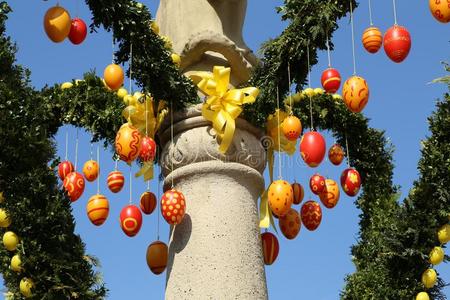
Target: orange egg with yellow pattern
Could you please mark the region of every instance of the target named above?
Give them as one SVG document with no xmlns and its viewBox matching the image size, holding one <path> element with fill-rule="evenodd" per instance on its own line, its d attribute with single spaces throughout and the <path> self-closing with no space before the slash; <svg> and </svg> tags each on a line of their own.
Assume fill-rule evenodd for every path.
<svg viewBox="0 0 450 300">
<path fill-rule="evenodd" d="M 127 163 L 130 163 L 138 157 L 140 151 L 141 145 L 141 137 L 139 132 L 137 128 L 133 126 L 128 123 L 124 123 L 121 127 L 117 133 L 115 141 L 115 147 L 116 153 L 121 157 L 119 158 Z"/>
<path fill-rule="evenodd" d="M 120 224 L 123 231 L 127 236 L 132 237 L 136 235 L 140 231 L 142 224 L 142 214 L 138 207 L 134 205 L 129 205 L 125 207 L 121 210 L 120 217 Z"/>
<path fill-rule="evenodd" d="M 339 200 L 340 196 L 339 186 L 338 185 L 334 180 L 330 179 L 326 179 L 324 191 L 322 191 L 319 195 L 319 197 L 321 201 L 324 206 L 330 209 L 335 207 L 337 204 Z"/>
<path fill-rule="evenodd" d="M 292 141 L 296 140 L 300 135 L 302 130 L 302 125 L 300 119 L 294 116 L 287 116 L 289 117 L 285 118 L 282 124 L 282 128 L 284 136 L 289 140 Z"/>
<path fill-rule="evenodd" d="M 110 192 L 116 193 L 120 192 L 123 187 L 125 182 L 125 178 L 122 172 L 118 171 L 114 171 L 110 172 L 107 178 L 107 182 L 108 188 L 112 191 Z"/>
<path fill-rule="evenodd" d="M 442 23 L 446 23 L 450 22 L 450 2 L 447 0 L 429 0 L 429 7 L 430 11 L 435 19 Z"/>
<path fill-rule="evenodd" d="M 295 204 L 297 205 L 301 203 L 304 197 L 304 190 L 301 184 L 300 184 L 296 182 L 292 184 L 293 196 L 293 204 Z"/>
<path fill-rule="evenodd" d="M 303 224 L 308 230 L 312 231 L 316 230 L 319 226 L 321 222 L 322 218 L 322 211 L 320 205 L 315 201 L 310 200 L 306 202 L 302 205 L 301 212 L 300 211 L 301 219 Z"/>
<path fill-rule="evenodd" d="M 294 239 L 298 234 L 300 230 L 301 226 L 300 216 L 299 213 L 294 209 L 292 207 L 286 215 L 279 218 L 279 226 L 284 236 L 288 239 Z"/>
<path fill-rule="evenodd" d="M 157 275 L 163 273 L 167 266 L 168 258 L 168 247 L 164 242 L 160 241 L 155 241 L 149 245 L 147 249 L 146 258 L 147 264 L 151 271 L 153 273 Z"/>
<path fill-rule="evenodd" d="M 99 166 L 97 162 L 93 160 L 90 160 L 86 162 L 83 167 L 83 173 L 87 181 L 91 182 L 97 179 L 97 178 L 99 174 Z"/>
<path fill-rule="evenodd" d="M 362 36 L 362 42 L 364 47 L 368 52 L 373 54 L 374 53 L 378 52 L 381 47 L 383 40 L 383 36 L 381 32 L 378 27 L 371 26 L 365 30 Z"/>
<path fill-rule="evenodd" d="M 367 83 L 365 79 L 359 76 L 352 76 L 344 83 L 343 90 L 343 96 L 344 102 L 349 110 L 352 112 L 357 113 L 361 112 L 367 104 L 369 99 L 369 88 Z"/>
<path fill-rule="evenodd" d="M 153 212 L 156 207 L 156 203 L 157 203 L 156 197 L 154 193 L 148 191 L 143 193 L 142 194 L 140 198 L 140 207 L 143 213 L 147 215 L 149 215 Z"/>
<path fill-rule="evenodd" d="M 350 168 L 347 169 L 342 172 L 340 180 L 341 184 L 341 185 L 344 191 L 347 195 L 352 197 L 357 195 L 360 189 L 361 185 L 361 178 L 359 173 L 356 169 Z"/>
<path fill-rule="evenodd" d="M 268 195 L 268 204 L 274 215 L 278 216 L 278 217 L 286 215 L 289 211 L 293 202 L 293 192 L 292 187 L 287 181 L 281 180 L 276 180 L 269 186 Z"/>
<path fill-rule="evenodd" d="M 102 225 L 106 220 L 109 214 L 109 203 L 107 199 L 104 195 L 98 194 L 96 194 L 90 198 L 87 204 L 86 209 L 89 220 L 95 225 L 98 226 Z"/>
<path fill-rule="evenodd" d="M 262 245 L 264 261 L 265 265 L 272 265 L 275 261 L 279 253 L 279 244 L 278 240 L 275 235 L 269 232 L 265 232 L 261 234 Z"/>
<path fill-rule="evenodd" d="M 331 146 L 328 153 L 328 157 L 330 161 L 332 164 L 337 166 L 341 164 L 344 158 L 345 154 L 343 148 L 338 144 L 333 144 L 335 145 Z"/>
<path fill-rule="evenodd" d="M 72 203 L 73 202 L 74 202 L 80 198 L 84 191 L 85 187 L 85 182 L 84 178 L 80 173 L 76 172 L 71 172 L 66 176 L 64 180 L 63 185 Z"/>
<path fill-rule="evenodd" d="M 174 189 L 165 192 L 161 199 L 161 212 L 163 216 L 167 223 L 171 225 L 175 225 L 180 224 L 185 214 L 186 210 L 186 201 L 184 195 L 180 192 Z"/>
</svg>

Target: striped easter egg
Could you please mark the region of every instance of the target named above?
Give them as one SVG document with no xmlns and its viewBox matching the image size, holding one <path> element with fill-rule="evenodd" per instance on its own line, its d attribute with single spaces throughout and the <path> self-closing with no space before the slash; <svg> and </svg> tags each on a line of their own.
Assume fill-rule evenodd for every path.
<svg viewBox="0 0 450 300">
<path fill-rule="evenodd" d="M 266 265 L 270 265 L 274 263 L 279 253 L 279 244 L 278 240 L 275 235 L 269 232 L 265 232 L 261 234 L 262 246 L 263 252 L 264 262 Z"/>
<path fill-rule="evenodd" d="M 86 207 L 87 214 L 89 219 L 94 225 L 99 226 L 103 224 L 106 220 L 109 214 L 109 203 L 107 199 L 104 195 L 97 194 L 97 195 L 92 196 L 89 200 Z"/>
<path fill-rule="evenodd" d="M 113 171 L 111 172 L 110 172 L 107 178 L 107 180 L 108 188 L 112 191 L 110 192 L 116 193 L 120 192 L 124 185 L 125 181 L 124 175 L 119 171 Z"/>
<path fill-rule="evenodd" d="M 142 193 L 142 194 L 140 198 L 140 208 L 144 214 L 150 215 L 154 210 L 156 206 L 157 202 L 155 194 L 147 191 L 147 192 Z"/>
<path fill-rule="evenodd" d="M 383 38 L 381 31 L 376 27 L 371 27 L 367 28 L 364 32 L 362 36 L 362 42 L 365 49 L 370 53 L 374 53 L 378 52 L 381 47 Z"/>
<path fill-rule="evenodd" d="M 152 272 L 157 275 L 163 273 L 166 268 L 168 260 L 168 248 L 166 244 L 160 241 L 155 241 L 148 246 L 146 255 L 146 259 L 148 266 Z"/>
<path fill-rule="evenodd" d="M 304 190 L 301 184 L 295 182 L 295 183 L 292 184 L 293 194 L 293 204 L 295 204 L 297 205 L 301 203 L 304 197 Z"/>
</svg>

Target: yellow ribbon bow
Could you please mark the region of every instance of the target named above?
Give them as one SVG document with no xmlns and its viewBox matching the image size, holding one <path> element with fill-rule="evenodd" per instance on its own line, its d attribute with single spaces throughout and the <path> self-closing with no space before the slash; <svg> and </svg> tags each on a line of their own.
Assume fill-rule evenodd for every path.
<svg viewBox="0 0 450 300">
<path fill-rule="evenodd" d="M 140 131 L 141 135 L 146 135 L 153 139 L 161 124 L 168 112 L 165 101 L 159 101 L 157 107 L 155 102 L 150 95 L 143 95 L 136 102 L 127 106 L 122 112 L 123 117 Z M 149 162 L 144 162 L 142 168 L 134 175 L 137 177 L 144 176 L 144 181 L 152 180 L 153 176 L 153 161 L 147 161 Z"/>
<path fill-rule="evenodd" d="M 208 98 L 202 108 L 202 114 L 204 118 L 211 122 L 217 134 L 219 145 L 219 149 L 223 154 L 227 151 L 232 142 L 235 130 L 235 121 L 242 111 L 242 105 L 254 102 L 259 93 L 259 88 L 251 87 L 240 89 L 228 89 L 230 79 L 231 69 L 221 66 L 214 66 L 212 74 L 208 72 L 197 72 L 190 76 L 192 80 L 196 83 L 198 87 Z"/>
<path fill-rule="evenodd" d="M 267 144 L 267 152 L 269 171 L 270 182 L 273 182 L 274 155 L 274 151 L 283 151 L 290 155 L 294 155 L 296 148 L 296 141 L 290 141 L 283 135 L 281 127 L 284 121 L 289 115 L 288 113 L 277 109 L 273 114 L 269 115 L 266 125 L 267 133 L 269 140 Z M 271 224 L 276 231 L 274 224 L 272 213 L 268 205 L 268 189 L 261 195 L 260 210 L 260 228 L 268 228 Z"/>
</svg>

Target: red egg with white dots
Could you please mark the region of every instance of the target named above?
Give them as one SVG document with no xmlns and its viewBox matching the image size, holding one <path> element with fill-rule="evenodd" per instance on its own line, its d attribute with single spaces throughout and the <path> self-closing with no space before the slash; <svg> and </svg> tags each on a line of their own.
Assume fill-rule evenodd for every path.
<svg viewBox="0 0 450 300">
<path fill-rule="evenodd" d="M 161 199 L 161 211 L 162 215 L 168 224 L 172 225 L 176 225 L 181 223 L 185 214 L 186 210 L 186 201 L 184 195 L 180 192 L 174 189 L 166 191 L 163 195 Z"/>
</svg>

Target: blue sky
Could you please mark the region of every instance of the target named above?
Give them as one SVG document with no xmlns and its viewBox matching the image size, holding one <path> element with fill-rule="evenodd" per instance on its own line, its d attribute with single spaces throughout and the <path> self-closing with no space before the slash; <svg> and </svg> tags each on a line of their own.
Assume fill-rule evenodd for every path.
<svg viewBox="0 0 450 300">
<path fill-rule="evenodd" d="M 395 64 L 388 59 L 382 49 L 376 56 L 365 52 L 360 42 L 360 36 L 369 23 L 367 1 L 363 1 L 355 13 L 356 53 L 357 73 L 368 81 L 371 93 L 369 103 L 363 113 L 369 117 L 371 126 L 384 130 L 395 147 L 395 183 L 401 186 L 402 193 L 406 195 L 417 175 L 417 164 L 420 154 L 420 141 L 428 135 L 426 120 L 434 108 L 435 99 L 440 98 L 447 88 L 442 85 L 428 84 L 431 80 L 445 74 L 440 61 L 449 61 L 448 26 L 434 20 L 429 12 L 427 1 L 397 1 L 398 22 L 408 28 L 412 37 L 412 47 L 409 57 L 402 64 Z M 353 199 L 343 195 L 335 209 L 324 211 L 323 222 L 316 232 L 308 232 L 304 227 L 295 240 L 289 241 L 280 235 L 280 254 L 276 263 L 266 269 L 269 294 L 272 299 L 338 299 L 346 275 L 354 270 L 350 255 L 350 246 L 357 241 L 359 211 L 354 206 Z M 145 216 L 141 232 L 134 238 L 126 238 L 119 227 L 118 216 L 122 207 L 128 203 L 128 186 L 119 194 L 111 194 L 106 188 L 106 174 L 114 168 L 109 151 L 101 151 L 101 191 L 109 198 L 111 207 L 109 219 L 102 227 L 95 227 L 89 221 L 84 210 L 88 198 L 96 192 L 96 183 L 88 184 L 84 196 L 72 206 L 77 223 L 76 230 L 86 243 L 87 252 L 100 258 L 102 264 L 101 271 L 110 293 L 108 299 L 163 299 L 166 275 L 155 276 L 148 270 L 145 260 L 146 246 L 157 238 L 157 215 Z M 100 76 L 105 66 L 111 62 L 111 34 L 101 31 L 97 34 L 89 35 L 84 44 L 75 47 L 68 41 L 61 44 L 53 44 L 46 37 L 42 27 L 42 19 L 46 11 L 56 1 L 9 1 L 14 11 L 7 24 L 8 30 L 19 47 L 18 62 L 32 69 L 31 82 L 36 88 L 81 77 L 85 71 L 95 69 Z M 279 34 L 285 25 L 273 9 L 283 1 L 250 0 L 244 35 L 248 45 L 256 52 L 262 42 Z M 349 18 L 340 21 L 340 27 L 334 36 L 335 50 L 332 54 L 333 67 L 339 70 L 344 80 L 352 74 L 351 38 Z M 291 181 L 296 180 L 306 187 L 309 177 L 317 171 L 337 181 L 344 166 L 336 167 L 325 161 L 317 170 L 308 169 L 297 155 L 292 159 L 284 158 L 283 177 Z M 373 22 L 384 31 L 393 24 L 391 1 L 373 1 Z M 74 160 L 75 132 L 73 128 L 63 127 L 56 137 L 59 155 L 64 156 L 64 139 L 67 129 L 70 136 L 69 159 Z M 78 4 L 80 17 L 89 22 L 90 14 L 83 2 L 63 0 L 59 3 L 68 9 L 74 17 Z M 317 88 L 320 84 L 320 75 L 327 65 L 326 53 L 323 52 L 311 75 L 311 85 Z M 79 168 L 89 157 L 89 134 L 80 131 Z M 146 189 L 146 185 L 140 180 L 133 180 L 133 201 L 138 204 L 139 194 Z M 441 265 L 437 269 L 444 280 L 450 280 L 450 271 L 446 265 Z M 167 241 L 169 227 L 161 220 L 160 236 L 163 241 Z M 159 1 L 144 1 L 155 15 Z M 118 168 L 128 175 L 128 167 L 122 162 Z M 156 194 L 156 181 L 152 181 L 151 188 Z M 327 134 L 327 147 L 333 142 Z M 311 193 L 306 192 L 306 197 L 312 197 Z"/>
</svg>

